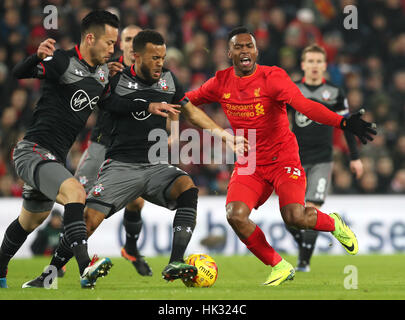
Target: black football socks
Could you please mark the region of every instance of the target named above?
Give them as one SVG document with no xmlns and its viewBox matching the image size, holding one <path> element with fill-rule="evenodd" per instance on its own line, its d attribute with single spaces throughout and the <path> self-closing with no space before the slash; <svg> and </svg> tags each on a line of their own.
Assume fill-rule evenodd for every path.
<svg viewBox="0 0 405 320">
<path fill-rule="evenodd" d="M 12 222 L 7 229 L 5 233 L 3 241 L 0 248 L 0 278 L 6 277 L 8 264 L 11 259 L 21 247 L 27 238 L 30 232 L 25 231 L 20 224 L 18 218 Z"/>
<path fill-rule="evenodd" d="M 127 253 L 133 256 L 137 256 L 139 254 L 137 246 L 137 243 L 143 224 L 141 217 L 141 211 L 130 211 L 127 209 L 125 209 L 124 214 L 124 219 L 123 224 L 125 229 L 126 237 L 126 241 L 124 247 Z"/>
<path fill-rule="evenodd" d="M 184 254 L 190 240 L 191 240 L 192 234 L 196 224 L 197 207 L 198 195 L 198 188 L 191 188 L 180 195 L 177 199 L 177 210 L 173 222 L 173 235 L 172 250 L 170 259 L 169 263 L 176 261 L 184 261 Z"/>
<path fill-rule="evenodd" d="M 80 274 L 82 274 L 84 270 L 88 265 L 90 261 L 87 248 L 87 234 L 86 225 L 83 218 L 84 204 L 80 203 L 69 203 L 65 205 L 64 220 L 64 231 L 67 242 L 72 250 L 75 257 L 77 261 L 79 268 Z"/>
</svg>

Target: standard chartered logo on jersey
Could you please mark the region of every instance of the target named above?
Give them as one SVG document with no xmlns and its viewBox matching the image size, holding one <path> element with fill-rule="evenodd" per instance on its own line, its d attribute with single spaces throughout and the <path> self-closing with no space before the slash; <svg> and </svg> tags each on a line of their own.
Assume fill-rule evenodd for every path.
<svg viewBox="0 0 405 320">
<path fill-rule="evenodd" d="M 154 129 L 149 132 L 148 141 L 156 142 L 150 148 L 148 154 L 149 163 L 153 163 L 190 164 L 202 164 L 206 165 L 213 164 L 234 164 L 236 160 L 239 164 L 245 167 L 237 169 L 240 175 L 248 175 L 254 173 L 256 166 L 256 153 L 253 151 L 256 144 L 256 129 L 236 129 L 235 135 L 231 129 L 226 129 L 227 135 L 223 135 L 220 130 L 209 130 L 205 129 L 201 131 L 191 128 L 179 131 L 179 121 L 171 121 L 170 126 L 170 137 L 166 130 L 160 129 Z M 249 146 L 246 145 L 246 139 Z"/>
</svg>

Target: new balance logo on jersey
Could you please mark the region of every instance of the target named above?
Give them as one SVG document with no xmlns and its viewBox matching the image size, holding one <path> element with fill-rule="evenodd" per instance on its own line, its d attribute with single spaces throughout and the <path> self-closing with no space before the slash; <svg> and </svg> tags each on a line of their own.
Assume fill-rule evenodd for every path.
<svg viewBox="0 0 405 320">
<path fill-rule="evenodd" d="M 89 96 L 84 90 L 80 89 L 73 94 L 71 99 L 70 101 L 70 105 L 73 111 L 78 112 L 88 107 L 92 110 L 94 109 L 99 99 L 99 96 L 96 96 L 93 98 L 91 100 Z"/>
<path fill-rule="evenodd" d="M 137 91 L 138 87 L 138 83 L 134 83 L 130 82 L 128 84 L 128 88 L 132 89 L 136 89 Z"/>
</svg>

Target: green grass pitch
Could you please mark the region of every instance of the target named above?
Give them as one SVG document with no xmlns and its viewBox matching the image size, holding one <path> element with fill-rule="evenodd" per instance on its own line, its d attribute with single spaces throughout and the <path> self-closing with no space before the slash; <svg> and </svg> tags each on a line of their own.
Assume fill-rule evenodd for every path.
<svg viewBox="0 0 405 320">
<path fill-rule="evenodd" d="M 127 261 L 121 258 L 112 258 L 114 266 L 107 277 L 99 279 L 94 290 L 80 289 L 78 271 L 75 261 L 68 262 L 66 276 L 58 280 L 58 290 L 34 289 L 21 289 L 21 284 L 37 276 L 49 262 L 50 258 L 15 259 L 10 263 L 8 278 L 8 289 L 0 289 L 0 300 L 60 300 L 101 300 L 209 300 L 318 300 L 322 299 L 337 300 L 362 300 L 405 299 L 404 255 L 391 255 L 327 256 L 321 255 L 313 256 L 311 273 L 297 273 L 294 281 L 288 281 L 278 287 L 265 287 L 261 285 L 269 273 L 271 268 L 265 266 L 253 256 L 218 256 L 212 255 L 218 264 L 219 272 L 217 281 L 212 288 L 186 288 L 180 280 L 168 283 L 161 278 L 160 273 L 168 261 L 168 257 L 156 257 L 147 259 L 155 274 L 151 277 L 142 277 L 138 275 L 132 265 Z M 357 272 L 357 288 L 348 289 L 344 286 L 356 284 L 352 279 L 356 276 L 353 270 Z M 296 256 L 284 256 L 294 265 L 296 261 Z M 349 268 L 345 274 L 345 266 L 355 266 Z"/>
</svg>

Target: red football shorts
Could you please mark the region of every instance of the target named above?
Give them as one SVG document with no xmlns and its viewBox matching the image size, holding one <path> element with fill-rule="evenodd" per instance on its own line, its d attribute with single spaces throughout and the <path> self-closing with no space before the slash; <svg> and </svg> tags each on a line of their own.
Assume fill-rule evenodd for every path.
<svg viewBox="0 0 405 320">
<path fill-rule="evenodd" d="M 259 208 L 271 195 L 274 190 L 279 197 L 279 202 L 280 208 L 288 204 L 294 203 L 298 203 L 305 206 L 306 176 L 304 170 L 299 161 L 292 164 L 287 164 L 257 165 L 254 173 L 250 175 L 242 175 L 238 174 L 238 168 L 242 167 L 236 163 L 228 186 L 228 190 L 226 204 L 236 201 L 244 202 L 251 210 Z"/>
</svg>

